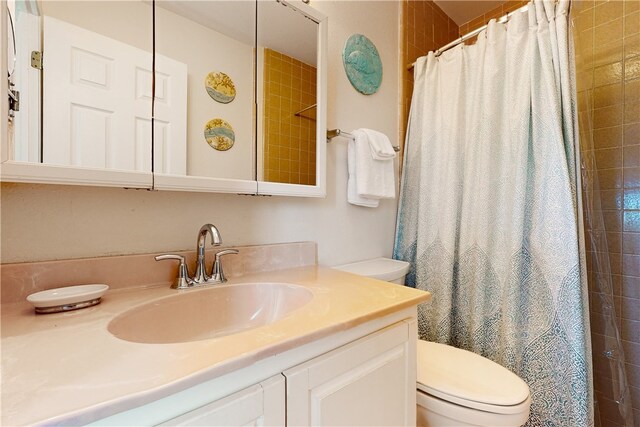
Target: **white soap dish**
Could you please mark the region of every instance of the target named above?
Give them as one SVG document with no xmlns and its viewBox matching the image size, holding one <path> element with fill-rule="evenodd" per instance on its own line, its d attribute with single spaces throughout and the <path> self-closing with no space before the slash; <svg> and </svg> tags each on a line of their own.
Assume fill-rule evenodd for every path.
<svg viewBox="0 0 640 427">
<path fill-rule="evenodd" d="M 89 284 L 81 285 L 71 286 L 47 290 L 28 295 L 27 299 L 35 308 L 36 313 L 52 313 L 68 311 L 89 307 L 100 303 L 102 297 L 109 288 L 107 284 Z"/>
</svg>

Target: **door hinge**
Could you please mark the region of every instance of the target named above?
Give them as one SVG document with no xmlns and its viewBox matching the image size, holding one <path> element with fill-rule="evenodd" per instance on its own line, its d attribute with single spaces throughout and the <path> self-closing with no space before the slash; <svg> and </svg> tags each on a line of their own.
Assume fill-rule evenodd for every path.
<svg viewBox="0 0 640 427">
<path fill-rule="evenodd" d="M 41 70 L 43 69 L 43 65 L 42 52 L 38 51 L 32 51 L 31 54 L 31 67 Z"/>
<path fill-rule="evenodd" d="M 20 109 L 20 95 L 19 91 L 12 89 L 15 87 L 13 83 L 9 83 L 8 93 L 9 109 L 8 114 L 10 122 L 15 116 L 15 112 L 18 112 Z"/>
</svg>

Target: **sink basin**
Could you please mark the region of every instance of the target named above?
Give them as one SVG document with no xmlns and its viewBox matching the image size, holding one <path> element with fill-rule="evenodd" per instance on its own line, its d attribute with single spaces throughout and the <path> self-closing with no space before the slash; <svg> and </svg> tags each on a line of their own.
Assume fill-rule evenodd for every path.
<svg viewBox="0 0 640 427">
<path fill-rule="evenodd" d="M 165 344 L 204 340 L 240 332 L 276 322 L 311 301 L 313 295 L 309 290 L 297 285 L 277 283 L 252 283 L 250 284 L 218 285 L 214 287 L 183 292 L 132 308 L 114 318 L 108 325 L 109 332 L 121 339 L 131 342 Z"/>
</svg>

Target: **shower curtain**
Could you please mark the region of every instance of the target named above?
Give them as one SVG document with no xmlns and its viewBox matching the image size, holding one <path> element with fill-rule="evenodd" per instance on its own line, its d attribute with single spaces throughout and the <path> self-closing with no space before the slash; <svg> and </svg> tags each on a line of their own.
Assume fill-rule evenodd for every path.
<svg viewBox="0 0 640 427">
<path fill-rule="evenodd" d="M 568 27 L 568 0 L 530 3 L 526 12 L 515 14 L 506 25 L 491 21 L 474 46 L 460 45 L 436 58 L 433 52 L 416 62 L 414 89 L 406 145 L 394 258 L 410 261 L 411 267 L 406 283 L 432 293 L 432 303 L 419 306 L 419 337 L 471 350 L 504 365 L 525 380 L 531 389 L 531 415 L 528 426 L 593 426 L 592 382 L 587 290 L 576 171 L 577 137 L 573 52 Z"/>
</svg>

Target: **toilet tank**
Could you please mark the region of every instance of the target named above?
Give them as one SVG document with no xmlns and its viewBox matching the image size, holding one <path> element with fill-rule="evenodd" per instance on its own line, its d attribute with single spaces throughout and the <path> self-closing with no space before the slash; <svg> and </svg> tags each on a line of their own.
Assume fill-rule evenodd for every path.
<svg viewBox="0 0 640 427">
<path fill-rule="evenodd" d="M 405 284 L 405 277 L 409 269 L 410 263 L 403 261 L 384 258 L 376 258 L 357 262 L 332 267 L 333 268 L 355 274 L 386 281 L 401 284 Z"/>
</svg>

